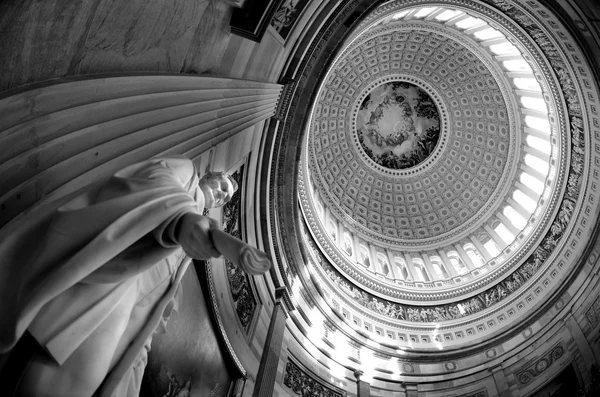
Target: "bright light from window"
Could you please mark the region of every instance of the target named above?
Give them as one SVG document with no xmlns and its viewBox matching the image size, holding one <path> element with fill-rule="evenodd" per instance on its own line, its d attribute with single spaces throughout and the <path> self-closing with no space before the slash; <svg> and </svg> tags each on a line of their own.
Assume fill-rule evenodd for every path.
<svg viewBox="0 0 600 397">
<path fill-rule="evenodd" d="M 504 214 L 516 228 L 521 229 L 522 229 L 526 226 L 527 222 L 524 218 L 511 207 L 507 206 L 504 210 L 503 212 Z"/>
<path fill-rule="evenodd" d="M 484 244 L 484 248 L 487 250 L 491 257 L 496 257 L 500 252 L 497 246 L 493 240 L 489 240 Z"/>
<path fill-rule="evenodd" d="M 475 249 L 471 247 L 465 247 L 465 251 L 475 266 L 479 268 L 480 267 L 484 265 L 484 262 L 479 253 L 475 251 Z"/>
<path fill-rule="evenodd" d="M 538 82 L 533 78 L 514 78 L 513 81 L 516 87 L 520 89 L 529 90 L 538 92 L 542 92 L 541 88 Z"/>
<path fill-rule="evenodd" d="M 510 244 L 514 239 L 515 237 L 504 224 L 500 223 L 494 230 L 506 244 Z"/>
<path fill-rule="evenodd" d="M 476 38 L 483 41 L 484 40 L 494 39 L 497 38 L 504 37 L 502 33 L 491 27 L 489 28 L 478 31 L 474 33 L 475 38 Z"/>
<path fill-rule="evenodd" d="M 547 162 L 534 156 L 530 154 L 525 154 L 524 159 L 525 164 L 540 172 L 543 175 L 547 175 L 549 166 Z"/>
<path fill-rule="evenodd" d="M 503 62 L 503 66 L 508 70 L 514 72 L 528 72 L 532 73 L 533 72 L 531 68 L 527 62 L 523 60 L 509 60 Z"/>
<path fill-rule="evenodd" d="M 533 213 L 538 203 L 531 198 L 521 191 L 517 189 L 513 194 L 513 199 L 529 212 Z"/>
<path fill-rule="evenodd" d="M 393 19 L 396 20 L 401 18 L 407 15 L 409 11 L 410 10 L 406 10 L 398 13 L 393 16 Z"/>
<path fill-rule="evenodd" d="M 435 17 L 436 20 L 441 21 L 447 21 L 457 16 L 462 14 L 464 12 L 457 10 L 447 10 Z"/>
<path fill-rule="evenodd" d="M 529 109 L 536 110 L 547 114 L 547 107 L 545 102 L 543 99 L 528 97 L 521 97 L 521 101 L 524 106 Z"/>
<path fill-rule="evenodd" d="M 415 17 L 419 18 L 424 17 L 430 14 L 435 8 L 436 7 L 425 7 L 418 11 L 415 15 Z"/>
<path fill-rule="evenodd" d="M 531 189 L 540 195 L 543 191 L 544 187 L 544 183 L 536 178 L 524 172 L 520 175 L 520 180 L 523 184 Z"/>
<path fill-rule="evenodd" d="M 456 26 L 461 29 L 467 29 L 480 25 L 481 25 L 485 22 L 480 19 L 473 17 L 469 17 L 456 23 Z"/>
<path fill-rule="evenodd" d="M 528 135 L 526 137 L 526 142 L 529 147 L 536 149 L 540 151 L 549 155 L 550 155 L 551 151 L 551 146 L 549 142 L 543 139 L 534 136 Z"/>
<path fill-rule="evenodd" d="M 532 128 L 545 133 L 550 134 L 551 130 L 550 125 L 547 119 L 543 119 L 538 117 L 530 116 L 525 116 L 525 122 L 528 127 Z"/>
<path fill-rule="evenodd" d="M 340 379 L 344 379 L 344 378 L 346 374 L 346 368 L 334 362 L 330 362 L 330 374 L 335 378 Z"/>
<path fill-rule="evenodd" d="M 491 45 L 490 47 L 490 51 L 497 55 L 518 55 L 520 54 L 517 48 L 512 44 L 508 42 L 503 43 Z"/>
</svg>

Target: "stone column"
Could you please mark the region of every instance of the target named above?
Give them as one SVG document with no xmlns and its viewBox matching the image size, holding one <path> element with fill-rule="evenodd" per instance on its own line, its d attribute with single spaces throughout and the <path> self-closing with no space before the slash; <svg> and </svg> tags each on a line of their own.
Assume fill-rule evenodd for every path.
<svg viewBox="0 0 600 397">
<path fill-rule="evenodd" d="M 570 310 L 563 320 L 570 332 L 576 343 L 578 349 L 588 370 L 590 370 L 592 365 L 598 366 L 599 362 L 598 358 L 595 356 L 594 352 L 579 325 L 572 312 Z"/>
<path fill-rule="evenodd" d="M 454 278 L 454 277 L 458 276 L 457 269 L 456 270 L 450 261 L 449 258 L 444 250 L 439 249 L 438 252 L 443 264 L 445 265 L 446 269 L 450 276 L 450 278 Z"/>
<path fill-rule="evenodd" d="M 294 310 L 289 294 L 284 286 L 276 289 L 276 299 L 266 339 L 256 380 L 256 385 L 252 397 L 271 397 L 274 392 L 274 388 L 285 329 L 285 325 L 289 310 Z"/>
<path fill-rule="evenodd" d="M 364 374 L 363 371 L 358 370 L 354 372 L 354 373 L 357 383 L 357 397 L 370 397 L 370 384 L 364 381 L 360 380 L 360 377 Z"/>
<path fill-rule="evenodd" d="M 401 275 L 401 271 L 396 265 L 393 253 L 389 250 L 386 250 L 387 257 L 390 265 L 390 271 L 394 280 L 400 280 L 402 279 Z"/>
<path fill-rule="evenodd" d="M 406 266 L 409 276 L 410 277 L 412 282 L 418 281 L 415 275 L 416 270 L 413 263 L 411 255 L 407 252 L 404 252 L 403 254 L 406 262 Z"/>
<path fill-rule="evenodd" d="M 458 244 L 454 244 L 454 246 L 463 262 L 467 268 L 469 272 L 475 269 L 476 267 L 469 256 L 464 249 L 462 245 L 457 243 Z"/>
<path fill-rule="evenodd" d="M 493 377 L 499 397 L 511 397 L 511 395 L 505 374 L 504 373 L 501 364 L 498 364 L 488 369 L 491 373 Z"/>
<path fill-rule="evenodd" d="M 421 256 L 424 262 L 425 267 L 429 273 L 432 284 L 435 281 L 443 280 L 443 278 L 440 278 L 436 271 L 435 270 L 433 265 L 427 253 L 422 253 Z"/>
<path fill-rule="evenodd" d="M 493 258 L 478 238 L 472 235 L 471 234 L 470 239 L 471 241 L 479 253 L 483 256 L 484 260 L 485 263 L 489 262 Z"/>
<path fill-rule="evenodd" d="M 371 255 L 373 268 L 375 273 L 378 275 L 383 275 L 383 271 L 378 259 L 378 253 L 377 249 L 373 245 L 369 244 L 369 248 Z"/>
</svg>

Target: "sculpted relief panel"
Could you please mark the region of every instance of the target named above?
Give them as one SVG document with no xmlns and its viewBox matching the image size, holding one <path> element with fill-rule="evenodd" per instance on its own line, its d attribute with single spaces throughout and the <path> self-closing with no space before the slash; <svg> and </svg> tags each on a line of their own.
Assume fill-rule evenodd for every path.
<svg viewBox="0 0 600 397">
<path fill-rule="evenodd" d="M 239 268 L 233 265 L 229 260 L 225 259 L 232 298 L 238 317 L 245 331 L 248 332 L 257 306 L 257 301 L 251 288 L 248 275 Z M 241 217 L 240 212 L 240 206 L 241 194 L 239 189 L 228 203 L 223 206 L 223 230 L 236 237 L 241 239 L 240 221 Z M 230 176 L 237 182 L 240 187 L 242 184 L 245 164 L 242 167 Z"/>
<path fill-rule="evenodd" d="M 284 385 L 291 389 L 294 393 L 299 395 L 302 397 L 344 397 L 345 393 L 334 390 L 311 376 L 292 361 L 288 361 L 286 365 L 284 379 Z"/>
</svg>

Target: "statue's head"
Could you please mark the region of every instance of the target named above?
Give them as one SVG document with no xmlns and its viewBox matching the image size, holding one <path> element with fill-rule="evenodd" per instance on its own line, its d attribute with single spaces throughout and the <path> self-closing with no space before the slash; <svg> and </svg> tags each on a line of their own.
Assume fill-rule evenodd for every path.
<svg viewBox="0 0 600 397">
<path fill-rule="evenodd" d="M 204 194 L 205 200 L 205 208 L 214 208 L 222 206 L 230 200 L 238 188 L 237 182 L 227 174 L 224 172 L 208 172 L 203 176 L 199 182 L 199 186 Z"/>
</svg>

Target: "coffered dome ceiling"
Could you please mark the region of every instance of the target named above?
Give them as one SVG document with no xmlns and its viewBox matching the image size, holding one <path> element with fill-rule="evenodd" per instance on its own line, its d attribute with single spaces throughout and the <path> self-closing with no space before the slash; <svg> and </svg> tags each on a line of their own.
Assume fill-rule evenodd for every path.
<svg viewBox="0 0 600 397">
<path fill-rule="evenodd" d="M 391 1 L 373 9 L 339 46 L 321 80 L 309 111 L 301 150 L 297 192 L 303 217 L 302 242 L 308 249 L 307 276 L 316 284 L 326 304 L 362 331 L 380 327 L 377 336 L 392 338 L 414 332 L 410 346 L 427 348 L 432 339 L 449 347 L 463 342 L 462 337 L 495 333 L 515 313 L 549 294 L 570 271 L 564 264 L 571 249 L 586 242 L 571 235 L 576 224 L 585 225 L 579 235 L 589 233 L 591 223 L 581 222 L 583 198 L 597 195 L 587 186 L 592 156 L 585 144 L 588 106 L 581 101 L 586 89 L 594 90 L 576 46 L 552 14 L 535 2 L 491 1 Z M 587 92 L 587 98 L 594 102 L 598 99 Z"/>
</svg>

